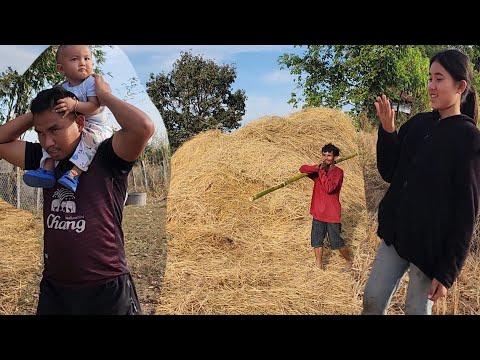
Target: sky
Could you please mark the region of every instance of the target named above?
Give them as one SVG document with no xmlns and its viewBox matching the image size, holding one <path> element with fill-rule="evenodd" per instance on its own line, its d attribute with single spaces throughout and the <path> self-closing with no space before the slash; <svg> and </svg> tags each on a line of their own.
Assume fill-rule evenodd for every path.
<svg viewBox="0 0 480 360">
<path fill-rule="evenodd" d="M 112 77 L 105 75 L 104 77 L 109 83 L 114 94 L 140 108 L 150 115 L 156 124 L 157 136 L 161 138 L 166 137 L 166 131 L 161 116 L 146 94 L 145 85 L 149 80 L 150 74 L 169 73 L 175 61 L 179 59 L 182 51 L 188 51 L 195 55 L 200 55 L 205 59 L 212 60 L 218 65 L 230 65 L 236 68 L 237 78 L 232 87 L 233 92 L 239 89 L 244 89 L 247 97 L 246 106 L 246 112 L 242 121 L 242 125 L 265 116 L 275 115 L 284 116 L 299 110 L 292 107 L 288 102 L 292 92 L 296 90 L 293 76 L 285 69 L 281 71 L 278 62 L 279 56 L 286 53 L 301 53 L 302 49 L 289 45 L 160 45 L 119 45 L 121 46 L 105 47 L 107 61 L 100 66 L 104 74 L 110 73 Z M 25 71 L 37 57 L 49 45 L 0 45 L 0 71 L 4 71 L 9 66 L 21 73 Z M 125 85 L 130 83 L 132 77 L 137 77 L 140 81 L 128 94 Z M 112 126 L 119 127 L 111 115 Z M 28 139 L 35 138 L 34 134 L 29 134 Z"/>
</svg>

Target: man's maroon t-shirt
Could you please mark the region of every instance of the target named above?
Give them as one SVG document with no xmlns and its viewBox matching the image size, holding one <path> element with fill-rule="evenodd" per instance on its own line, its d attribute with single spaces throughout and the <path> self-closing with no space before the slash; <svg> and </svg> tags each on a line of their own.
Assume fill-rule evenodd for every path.
<svg viewBox="0 0 480 360">
<path fill-rule="evenodd" d="M 44 269 L 43 276 L 64 286 L 79 287 L 102 284 L 118 276 L 129 272 L 125 256 L 123 231 L 121 226 L 123 209 L 127 190 L 128 175 L 132 168 L 134 162 L 127 162 L 119 158 L 113 151 L 112 137 L 101 144 L 87 172 L 82 173 L 79 178 L 79 184 L 75 193 L 58 184 L 53 188 L 43 190 L 44 204 L 43 210 L 44 222 Z M 38 169 L 42 154 L 40 143 L 27 143 L 25 157 L 25 169 Z M 67 160 L 60 161 L 55 170 L 57 180 L 73 165 Z"/>
</svg>

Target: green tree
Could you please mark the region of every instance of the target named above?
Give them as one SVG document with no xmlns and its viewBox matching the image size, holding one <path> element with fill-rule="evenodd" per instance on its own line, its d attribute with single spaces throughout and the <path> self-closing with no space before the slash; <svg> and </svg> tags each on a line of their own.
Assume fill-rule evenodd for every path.
<svg viewBox="0 0 480 360">
<path fill-rule="evenodd" d="M 14 117 L 29 111 L 30 102 L 35 95 L 41 90 L 47 87 L 60 83 L 63 79 L 62 75 L 56 70 L 56 63 L 55 56 L 58 45 L 52 45 L 43 51 L 26 71 L 21 75 L 16 71 L 9 67 L 0 74 L 0 124 L 5 122 Z M 101 46 L 92 46 L 92 51 L 96 61 L 96 66 L 105 62 L 105 53 Z M 100 68 L 96 68 L 95 72 L 100 72 Z"/>
<path fill-rule="evenodd" d="M 418 45 L 418 47 L 421 51 L 426 57 L 430 58 L 436 53 L 445 49 L 458 49 L 464 52 L 469 56 L 473 66 L 476 71 L 480 70 L 480 45 Z"/>
<path fill-rule="evenodd" d="M 446 49 L 451 48 L 455 48 L 460 50 L 466 53 L 469 57 L 472 63 L 474 78 L 474 85 L 478 93 L 480 93 L 480 45 L 424 45 L 419 47 L 424 55 L 430 58 L 437 52 Z"/>
<path fill-rule="evenodd" d="M 407 93 L 413 109 L 425 111 L 428 107 L 428 99 L 426 95 L 426 86 L 428 79 L 428 59 L 419 47 L 404 45 L 308 45 L 302 56 L 294 54 L 283 54 L 278 61 L 281 68 L 288 68 L 292 74 L 296 76 L 295 83 L 302 94 L 292 93 L 289 103 L 297 107 L 300 102 L 304 101 L 304 107 L 313 106 L 326 106 L 336 108 L 340 108 L 346 105 L 352 105 L 351 111 L 353 115 L 364 115 L 374 122 L 376 118 L 374 102 L 377 95 L 384 93 L 393 101 L 398 102 L 404 101 L 400 93 Z"/>
<path fill-rule="evenodd" d="M 161 73 L 157 75 L 151 74 L 150 79 L 147 83 L 147 92 L 154 104 L 160 112 L 167 130 L 170 146 L 174 152 L 182 143 L 201 131 L 216 128 L 228 131 L 239 127 L 242 118 L 245 113 L 245 105 L 246 97 L 244 89 L 232 92 L 231 87 L 236 78 L 236 68 L 229 65 L 218 66 L 213 60 L 203 59 L 201 55 L 195 56 L 188 52 L 182 52 L 180 58 L 174 63 L 172 71 L 167 74 Z"/>
</svg>

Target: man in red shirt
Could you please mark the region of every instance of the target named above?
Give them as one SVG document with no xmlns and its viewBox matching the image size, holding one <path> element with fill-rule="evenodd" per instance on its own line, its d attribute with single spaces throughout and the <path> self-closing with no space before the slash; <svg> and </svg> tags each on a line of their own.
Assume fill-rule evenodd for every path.
<svg viewBox="0 0 480 360">
<path fill-rule="evenodd" d="M 322 163 L 319 165 L 302 165 L 299 171 L 308 175 L 314 182 L 313 192 L 310 209 L 310 213 L 313 217 L 311 236 L 311 244 L 314 249 L 317 268 L 324 269 L 322 260 L 323 250 L 323 244 L 326 233 L 328 233 L 331 248 L 334 250 L 338 249 L 347 262 L 344 271 L 350 271 L 352 266 L 352 260 L 350 256 L 349 251 L 341 235 L 341 205 L 339 200 L 339 196 L 343 181 L 343 170 L 335 165 L 335 159 L 339 154 L 340 150 L 330 142 L 322 148 Z"/>
</svg>

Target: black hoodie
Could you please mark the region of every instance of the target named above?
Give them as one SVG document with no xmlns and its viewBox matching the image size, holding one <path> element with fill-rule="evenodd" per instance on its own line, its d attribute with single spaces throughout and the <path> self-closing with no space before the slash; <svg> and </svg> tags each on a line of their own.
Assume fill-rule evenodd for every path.
<svg viewBox="0 0 480 360">
<path fill-rule="evenodd" d="M 439 120 L 439 115 L 437 111 L 415 115 L 401 127 L 398 133 L 386 133 L 381 125 L 378 132 L 377 151 L 377 167 L 382 178 L 391 184 L 379 205 L 378 220 L 379 224 L 377 234 L 388 245 L 393 245 L 400 257 L 414 264 L 431 279 L 435 278 L 449 289 L 459 274 L 467 256 L 478 211 L 480 183 L 480 132 L 471 118 L 464 115 L 456 115 Z"/>
</svg>

